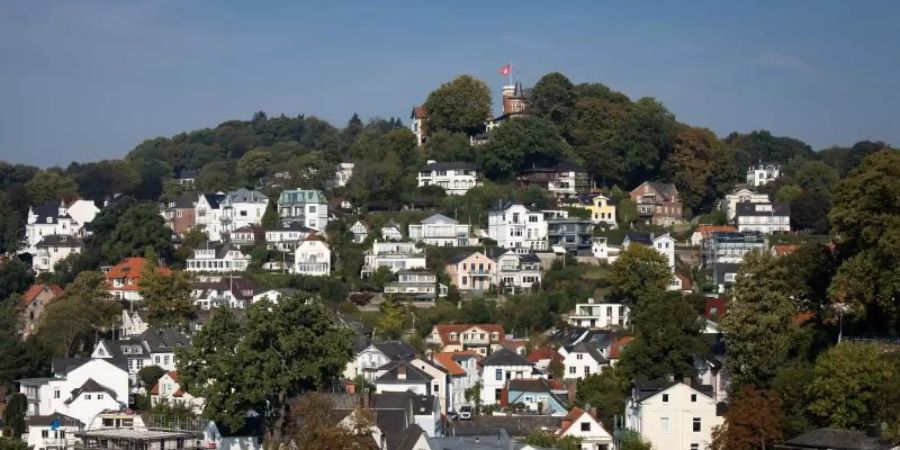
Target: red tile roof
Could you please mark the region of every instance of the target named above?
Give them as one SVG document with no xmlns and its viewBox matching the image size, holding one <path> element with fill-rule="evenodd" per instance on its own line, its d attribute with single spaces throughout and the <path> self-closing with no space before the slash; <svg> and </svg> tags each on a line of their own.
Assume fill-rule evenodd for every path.
<svg viewBox="0 0 900 450">
<path fill-rule="evenodd" d="M 436 362 L 448 371 L 450 375 L 458 376 L 466 374 L 465 370 L 460 366 L 458 362 L 454 360 L 453 356 L 459 353 L 454 352 L 438 352 L 433 355 Z"/>
<path fill-rule="evenodd" d="M 559 352 L 548 347 L 543 347 L 535 350 L 526 356 L 527 360 L 533 363 L 536 363 L 542 360 L 548 360 L 552 361 L 555 360 L 562 361 L 563 359 Z"/>
<path fill-rule="evenodd" d="M 632 336 L 622 336 L 612 343 L 610 347 L 609 354 L 609 359 L 620 359 L 622 351 L 625 347 L 629 343 L 634 339 Z"/>
<path fill-rule="evenodd" d="M 139 280 L 146 264 L 145 258 L 141 257 L 129 257 L 124 259 L 119 263 L 112 267 L 106 274 L 106 280 L 111 284 L 113 279 L 130 279 L 135 281 L 132 283 L 126 283 L 122 286 L 112 288 L 118 290 L 139 290 Z M 171 274 L 171 270 L 166 266 L 158 268 L 158 272 L 165 275 Z"/>
<path fill-rule="evenodd" d="M 505 335 L 502 325 L 494 324 L 439 324 L 434 326 L 440 336 L 441 342 L 444 344 L 459 344 L 459 335 L 464 331 L 473 327 L 477 327 L 489 333 L 497 332 L 499 337 L 498 341 L 503 341 Z M 452 341 L 449 337 L 450 333 L 456 333 L 457 338 Z"/>
<path fill-rule="evenodd" d="M 780 245 L 774 245 L 772 248 L 772 252 L 774 256 L 784 256 L 790 254 L 794 252 L 798 249 L 798 245 L 790 244 L 782 244 Z"/>
<path fill-rule="evenodd" d="M 562 420 L 562 426 L 557 435 L 562 435 L 566 433 L 571 426 L 581 418 L 583 414 L 587 412 L 578 407 L 574 407 Z M 593 415 L 590 416 L 593 418 Z"/>
<path fill-rule="evenodd" d="M 726 314 L 727 310 L 727 301 L 723 298 L 713 298 L 707 300 L 705 306 L 704 315 L 707 319 L 717 321 L 721 319 Z M 715 315 L 713 315 L 713 309 L 715 309 Z"/>
<path fill-rule="evenodd" d="M 728 225 L 700 225 L 696 231 L 699 232 L 704 240 L 708 238 L 712 233 L 717 232 L 736 232 L 738 231 L 736 227 Z"/>
<path fill-rule="evenodd" d="M 20 302 L 21 306 L 24 307 L 29 306 L 45 289 L 49 289 L 52 293 L 54 298 L 59 295 L 64 291 L 57 285 L 33 284 L 22 296 Z"/>
<path fill-rule="evenodd" d="M 413 108 L 413 114 L 415 118 L 420 119 L 425 118 L 426 116 L 426 111 L 424 107 L 425 106 L 417 106 Z"/>
</svg>

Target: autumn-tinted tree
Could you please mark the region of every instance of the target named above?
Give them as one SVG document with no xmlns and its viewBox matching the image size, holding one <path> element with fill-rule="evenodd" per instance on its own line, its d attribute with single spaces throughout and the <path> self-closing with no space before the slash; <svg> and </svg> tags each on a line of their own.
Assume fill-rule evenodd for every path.
<svg viewBox="0 0 900 450">
<path fill-rule="evenodd" d="M 301 448 L 312 450 L 350 449 L 375 450 L 379 448 L 371 434 L 371 430 L 374 423 L 374 416 L 371 410 L 360 409 L 352 410 L 350 424 L 345 426 L 342 421 L 347 415 L 347 411 L 338 410 L 330 398 L 323 394 L 313 392 L 302 395 L 290 408 L 290 414 L 286 428 L 286 439 L 290 439 Z"/>
<path fill-rule="evenodd" d="M 868 325 L 875 330 L 882 331 L 889 329 L 900 330 L 898 316 L 900 305 L 900 210 L 900 151 L 883 151 L 866 157 L 858 168 L 837 185 L 834 196 L 834 205 L 829 217 L 838 251 L 843 260 L 831 284 L 830 293 L 833 301 L 848 305 L 853 316 L 865 318 Z"/>
<path fill-rule="evenodd" d="M 569 155 L 571 151 L 569 146 L 560 136 L 555 126 L 549 121 L 534 117 L 524 117 L 508 121 L 492 131 L 490 141 L 481 148 L 478 153 L 481 165 L 488 177 L 494 179 L 506 178 L 516 174 L 519 170 L 533 166 L 546 167 Z"/>
<path fill-rule="evenodd" d="M 384 300 L 380 306 L 381 316 L 377 324 L 376 331 L 379 338 L 383 340 L 394 340 L 399 339 L 408 328 L 408 322 L 410 318 L 410 314 L 405 304 L 393 297 L 389 297 Z"/>
<path fill-rule="evenodd" d="M 726 159 L 725 150 L 716 137 L 710 130 L 691 127 L 680 127 L 675 139 L 673 152 L 663 164 L 663 171 L 666 175 L 676 186 L 682 198 L 685 207 L 695 212 L 702 203 L 705 207 L 725 191 L 725 187 L 714 185 L 716 170 L 721 170 L 719 159 Z M 726 173 L 724 182 L 729 181 Z"/>
<path fill-rule="evenodd" d="M 771 391 L 760 391 L 750 386 L 745 386 L 733 398 L 724 417 L 724 423 L 713 429 L 711 449 L 716 450 L 749 450 L 754 449 L 765 450 L 782 441 L 783 435 L 782 425 L 783 417 L 780 397 Z"/>
<path fill-rule="evenodd" d="M 489 87 L 482 81 L 468 75 L 461 75 L 452 81 L 444 84 L 434 91 L 430 93 L 424 105 L 428 112 L 427 129 L 431 132 L 442 130 L 464 133 L 470 135 L 477 133 L 484 129 L 484 123 L 491 114 L 491 95 Z"/>
<path fill-rule="evenodd" d="M 891 358 L 891 354 L 880 351 L 876 345 L 844 342 L 830 349 L 821 355 L 815 363 L 813 379 L 807 387 L 808 410 L 821 426 L 861 429 L 873 423 L 887 422 L 892 423 L 900 418 L 900 369 L 896 358 Z"/>
<path fill-rule="evenodd" d="M 767 386 L 771 379 L 786 360 L 792 344 L 793 323 L 792 319 L 797 310 L 789 296 L 792 287 L 788 286 L 788 269 L 766 253 L 751 253 L 746 256 L 735 286 L 732 298 L 728 305 L 728 314 L 720 321 L 729 355 L 726 363 L 731 373 L 734 386 L 750 385 Z"/>
</svg>

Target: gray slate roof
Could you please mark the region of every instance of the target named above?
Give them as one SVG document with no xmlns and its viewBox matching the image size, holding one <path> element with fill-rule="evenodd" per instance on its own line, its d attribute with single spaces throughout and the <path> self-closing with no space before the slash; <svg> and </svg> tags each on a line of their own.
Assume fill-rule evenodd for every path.
<svg viewBox="0 0 900 450">
<path fill-rule="evenodd" d="M 69 218 L 68 214 L 59 215 L 60 201 L 51 201 L 32 208 L 33 212 L 37 217 L 37 223 L 41 224 L 54 223 L 58 223 L 59 218 Z M 52 219 L 48 222 L 47 218 Z"/>
<path fill-rule="evenodd" d="M 83 393 L 99 393 L 101 392 L 109 394 L 114 400 L 118 400 L 115 391 L 99 383 L 92 379 L 88 379 L 78 388 L 74 389 L 71 393 L 71 397 L 64 402 L 69 405 Z"/>
<path fill-rule="evenodd" d="M 240 189 L 226 193 L 232 202 L 251 203 L 261 203 L 266 200 L 268 200 L 267 196 L 260 192 L 255 190 L 249 190 L 245 188 L 240 188 Z"/>
<path fill-rule="evenodd" d="M 444 170 L 477 170 L 477 168 L 474 164 L 466 162 L 437 162 L 425 165 L 421 171 Z"/>
<path fill-rule="evenodd" d="M 45 235 L 37 245 L 35 246 L 39 248 L 46 247 L 67 247 L 78 248 L 84 246 L 83 242 L 79 239 L 73 236 L 65 235 Z"/>
<path fill-rule="evenodd" d="M 759 203 L 741 202 L 736 204 L 736 216 L 750 216 L 773 217 L 777 217 L 790 216 L 790 205 L 787 203 L 775 202 L 771 203 L 771 211 L 757 211 L 756 207 L 760 205 L 765 205 L 765 203 Z"/>
<path fill-rule="evenodd" d="M 416 357 L 417 352 L 416 349 L 407 343 L 400 341 L 386 341 L 374 343 L 372 345 L 384 354 L 390 361 L 401 361 L 410 360 Z"/>
<path fill-rule="evenodd" d="M 376 383 L 386 383 L 390 384 L 395 383 L 407 383 L 411 384 L 416 383 L 429 383 L 434 378 L 422 370 L 417 368 L 408 361 L 396 361 L 385 364 L 377 370 L 387 370 L 384 374 L 377 378 Z M 405 369 L 405 378 L 400 380 L 399 373 Z"/>
<path fill-rule="evenodd" d="M 457 224 L 459 222 L 442 214 L 436 213 L 426 218 L 421 221 L 422 224 L 429 224 L 442 223 L 453 224 Z"/>
<path fill-rule="evenodd" d="M 777 447 L 789 449 L 822 449 L 845 450 L 887 450 L 895 447 L 892 444 L 879 438 L 870 436 L 866 433 L 862 431 L 837 429 L 831 428 L 821 428 L 809 432 L 789 440 L 783 445 Z"/>
<path fill-rule="evenodd" d="M 500 348 L 483 360 L 482 365 L 485 366 L 502 366 L 506 365 L 521 366 L 532 366 L 534 365 L 522 356 L 505 348 Z"/>
<path fill-rule="evenodd" d="M 66 426 L 79 427 L 83 426 L 82 422 L 69 416 L 56 412 L 49 415 L 37 415 L 27 416 L 25 419 L 27 426 L 33 426 L 48 427 L 55 421 L 58 419 L 60 426 Z"/>
</svg>

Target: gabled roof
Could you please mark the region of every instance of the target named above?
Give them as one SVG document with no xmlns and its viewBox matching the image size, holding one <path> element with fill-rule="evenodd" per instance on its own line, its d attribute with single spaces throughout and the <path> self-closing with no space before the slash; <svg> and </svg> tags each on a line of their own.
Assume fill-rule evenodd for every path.
<svg viewBox="0 0 900 450">
<path fill-rule="evenodd" d="M 399 450 L 414 450 L 416 444 L 420 439 L 425 434 L 421 427 L 414 423 L 413 422 L 406 430 L 403 434 L 402 439 L 397 448 Z"/>
<path fill-rule="evenodd" d="M 193 209 L 196 205 L 198 199 L 198 195 L 192 192 L 188 192 L 181 195 L 173 202 L 171 202 L 172 207 L 178 209 Z"/>
<path fill-rule="evenodd" d="M 212 209 L 220 209 L 220 203 L 224 201 L 226 197 L 226 194 L 214 193 L 205 193 L 200 195 L 207 200 L 207 202 Z"/>
<path fill-rule="evenodd" d="M 610 347 L 609 354 L 609 359 L 619 359 L 623 350 L 634 338 L 631 336 L 622 336 L 614 341 Z"/>
<path fill-rule="evenodd" d="M 527 355 L 526 359 L 532 363 L 536 363 L 542 360 L 558 361 L 562 361 L 563 359 L 562 355 L 559 354 L 559 352 L 549 347 L 543 347 L 536 349 Z"/>
<path fill-rule="evenodd" d="M 638 243 L 643 244 L 648 246 L 652 246 L 653 240 L 652 236 L 648 233 L 628 232 L 626 234 L 626 238 L 629 242 L 634 243 Z"/>
<path fill-rule="evenodd" d="M 245 188 L 240 188 L 240 189 L 226 193 L 232 203 L 253 203 L 262 202 L 269 199 L 262 193 L 255 190 L 249 190 Z"/>
<path fill-rule="evenodd" d="M 673 387 L 682 384 L 690 389 L 706 396 L 712 399 L 713 391 L 711 385 L 688 385 L 680 381 L 671 381 L 663 379 L 646 381 L 635 381 L 632 386 L 637 392 L 637 399 L 638 403 L 642 402 L 672 388 Z"/>
<path fill-rule="evenodd" d="M 376 383 L 426 383 L 432 381 L 433 377 L 427 373 L 417 368 L 408 361 L 392 361 L 377 369 L 380 371 L 384 370 L 386 372 L 376 379 Z M 401 378 L 400 374 L 405 371 L 405 378 Z"/>
<path fill-rule="evenodd" d="M 224 277 L 216 281 L 192 282 L 192 290 L 198 291 L 197 298 L 204 298 L 210 295 L 214 291 L 230 291 L 235 298 L 241 300 L 248 300 L 258 293 L 258 287 L 251 279 L 242 277 Z M 250 292 L 245 296 L 245 291 Z"/>
<path fill-rule="evenodd" d="M 557 435 L 564 435 L 585 413 L 594 420 L 593 421 L 599 424 L 599 420 L 590 413 L 578 407 L 574 407 L 562 420 L 563 427 L 558 431 Z"/>
<path fill-rule="evenodd" d="M 94 380 L 89 378 L 88 380 L 83 383 L 80 387 L 73 390 L 69 399 L 65 401 L 66 404 L 70 404 L 75 401 L 78 397 L 84 393 L 106 393 L 110 395 L 113 400 L 118 400 L 115 391 L 105 386 L 100 384 Z"/>
<path fill-rule="evenodd" d="M 778 256 L 784 256 L 792 253 L 796 251 L 800 246 L 793 244 L 780 244 L 778 245 L 772 245 L 772 251 L 773 255 Z"/>
<path fill-rule="evenodd" d="M 895 448 L 889 441 L 870 436 L 863 431 L 838 429 L 832 428 L 820 428 L 801 435 L 787 441 L 783 447 L 788 448 L 819 449 L 852 450 L 886 450 Z"/>
<path fill-rule="evenodd" d="M 434 326 L 440 336 L 441 342 L 446 344 L 451 343 L 459 343 L 459 334 L 473 327 L 477 327 L 482 329 L 489 333 L 498 333 L 498 340 L 503 340 L 505 336 L 502 325 L 494 324 L 438 324 Z M 456 333 L 458 338 L 450 340 L 450 333 Z"/>
<path fill-rule="evenodd" d="M 54 422 L 58 421 L 59 425 L 63 427 L 79 427 L 83 426 L 82 422 L 72 417 L 56 412 L 49 415 L 37 415 L 27 416 L 25 419 L 27 426 L 44 427 L 50 427 Z"/>
<path fill-rule="evenodd" d="M 42 292 L 47 292 L 52 294 L 51 299 L 61 294 L 64 291 L 57 285 L 48 285 L 40 283 L 35 283 L 20 297 L 20 305 L 23 307 L 29 306 Z"/>
<path fill-rule="evenodd" d="M 85 246 L 82 240 L 74 236 L 66 235 L 47 235 L 42 237 L 41 241 L 36 244 L 36 248 L 53 247 L 59 247 L 80 248 Z"/>
<path fill-rule="evenodd" d="M 190 338 L 185 334 L 175 328 L 157 328 L 153 329 L 149 329 L 139 335 L 136 339 L 142 341 L 148 348 L 151 353 L 167 352 L 173 352 L 175 348 L 186 347 L 190 346 Z"/>
<path fill-rule="evenodd" d="M 106 278 L 109 282 L 114 279 L 124 278 L 139 279 L 146 264 L 145 258 L 141 257 L 127 257 L 117 264 L 111 267 L 106 274 Z M 171 273 L 171 270 L 164 266 L 157 269 L 159 273 L 167 275 Z M 126 285 L 115 289 L 127 289 L 132 288 L 137 290 L 137 285 L 130 286 Z"/>
<path fill-rule="evenodd" d="M 462 376 L 466 375 L 465 369 L 459 364 L 458 360 L 461 357 L 475 357 L 475 351 L 467 351 L 465 352 L 438 352 L 433 354 L 434 360 L 446 370 L 451 376 Z"/>
<path fill-rule="evenodd" d="M 71 358 L 53 358 L 51 361 L 51 367 L 52 371 L 55 375 L 64 377 L 71 371 L 90 361 L 90 358 L 76 357 Z"/>
<path fill-rule="evenodd" d="M 41 224 L 54 223 L 58 223 L 59 219 L 66 218 L 70 218 L 68 214 L 59 215 L 59 209 L 62 202 L 54 201 L 50 201 L 41 205 L 32 207 L 32 212 L 37 216 L 36 223 Z"/>
<path fill-rule="evenodd" d="M 410 360 L 416 357 L 417 352 L 416 349 L 407 343 L 400 341 L 386 341 L 374 343 L 372 345 L 386 356 L 391 361 L 395 361 Z"/>
<path fill-rule="evenodd" d="M 602 354 L 598 349 L 596 344 L 583 341 L 573 346 L 567 347 L 567 350 L 571 353 L 585 353 L 591 356 L 597 363 L 601 364 L 605 364 L 609 362 Z"/>
<path fill-rule="evenodd" d="M 414 106 L 412 110 L 410 118 L 412 118 L 423 119 L 427 117 L 427 113 L 425 107 L 423 106 Z"/>
<path fill-rule="evenodd" d="M 435 224 L 439 223 L 446 224 L 458 224 L 459 222 L 442 214 L 436 213 L 426 218 L 421 221 L 422 224 Z"/>
<path fill-rule="evenodd" d="M 533 364 L 522 356 L 505 348 L 500 348 L 484 359 L 482 363 L 483 366 L 532 366 Z"/>
</svg>

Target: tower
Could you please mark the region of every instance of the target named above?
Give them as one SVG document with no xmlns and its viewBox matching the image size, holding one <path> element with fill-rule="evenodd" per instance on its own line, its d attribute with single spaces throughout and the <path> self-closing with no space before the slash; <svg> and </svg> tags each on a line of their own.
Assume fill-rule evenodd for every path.
<svg viewBox="0 0 900 450">
<path fill-rule="evenodd" d="M 503 102 L 503 115 L 518 115 L 523 114 L 527 106 L 525 91 L 522 86 L 520 79 L 517 77 L 515 84 L 504 85 L 501 91 Z"/>
</svg>

